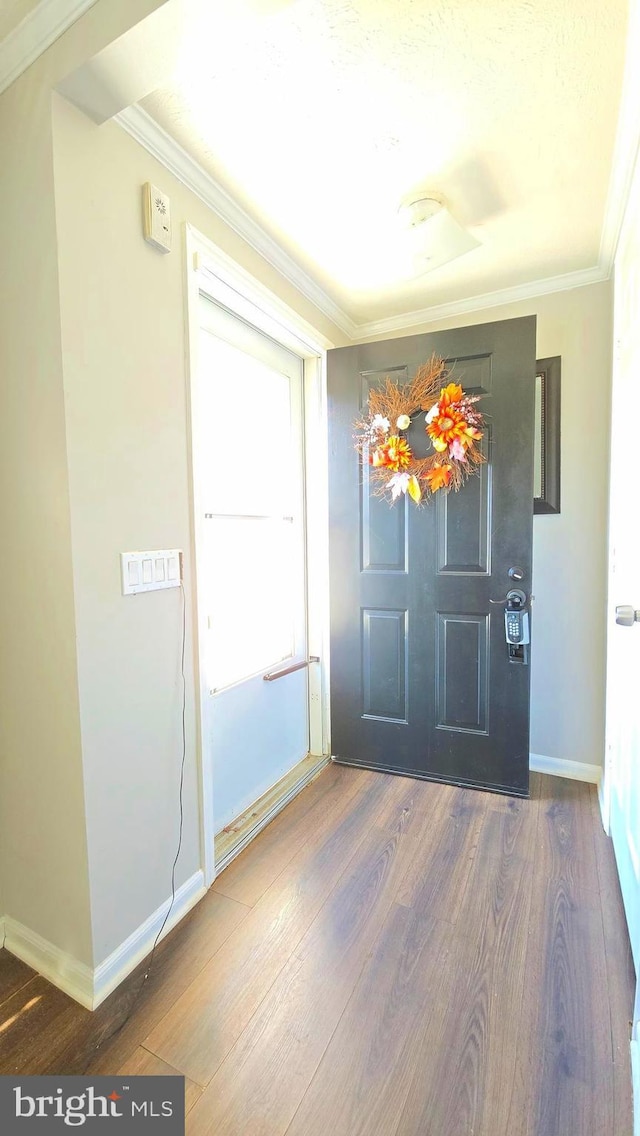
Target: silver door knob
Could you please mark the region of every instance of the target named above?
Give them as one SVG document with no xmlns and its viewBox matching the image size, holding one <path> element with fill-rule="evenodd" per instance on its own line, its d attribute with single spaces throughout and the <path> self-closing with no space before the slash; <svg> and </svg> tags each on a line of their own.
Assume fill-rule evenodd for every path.
<svg viewBox="0 0 640 1136">
<path fill-rule="evenodd" d="M 626 627 L 633 626 L 634 622 L 640 622 L 640 610 L 635 609 L 629 605 L 618 605 L 615 610 L 616 616 L 616 624 Z"/>
</svg>

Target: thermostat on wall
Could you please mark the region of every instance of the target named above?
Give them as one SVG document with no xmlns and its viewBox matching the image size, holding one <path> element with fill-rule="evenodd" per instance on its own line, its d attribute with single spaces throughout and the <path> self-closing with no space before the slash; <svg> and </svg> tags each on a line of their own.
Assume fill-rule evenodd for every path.
<svg viewBox="0 0 640 1136">
<path fill-rule="evenodd" d="M 143 186 L 143 233 L 145 240 L 162 252 L 169 252 L 171 248 L 171 227 L 170 200 L 168 196 L 151 183 L 147 182 Z"/>
</svg>

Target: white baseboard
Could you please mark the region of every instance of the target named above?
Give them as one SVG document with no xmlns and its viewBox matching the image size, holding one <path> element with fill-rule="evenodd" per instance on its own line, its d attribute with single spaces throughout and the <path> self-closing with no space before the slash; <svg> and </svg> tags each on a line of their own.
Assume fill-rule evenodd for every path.
<svg viewBox="0 0 640 1136">
<path fill-rule="evenodd" d="M 633 1040 L 630 1044 L 631 1056 L 632 1082 L 634 1126 L 633 1129 L 634 1136 L 640 1136 L 640 1041 Z"/>
<path fill-rule="evenodd" d="M 9 952 L 19 958 L 57 987 L 88 1009 L 96 1009 L 106 998 L 135 968 L 151 950 L 171 902 L 169 897 L 124 942 L 93 970 L 7 915 L 0 920 L 0 933 L 4 923 L 4 945 Z M 203 871 L 199 869 L 177 890 L 174 903 L 162 933 L 162 939 L 206 893 Z"/>
<path fill-rule="evenodd" d="M 529 766 L 530 770 L 540 773 L 582 781 L 599 785 L 602 775 L 602 767 L 565 759 L 556 758 L 538 754 L 530 753 L 530 759 Z"/>
<path fill-rule="evenodd" d="M 5 938 L 4 945 L 6 949 L 76 1001 L 88 1009 L 93 1009 L 93 992 L 94 978 L 92 968 L 79 961 L 32 930 L 9 916 L 4 916 Z"/>
<path fill-rule="evenodd" d="M 169 907 L 170 899 L 167 900 L 94 970 L 94 984 L 93 1009 L 97 1008 L 105 999 L 135 968 L 151 950 Z M 172 929 L 206 893 L 203 870 L 197 870 L 176 892 L 175 900 L 169 917 L 162 933 L 161 941 Z"/>
</svg>

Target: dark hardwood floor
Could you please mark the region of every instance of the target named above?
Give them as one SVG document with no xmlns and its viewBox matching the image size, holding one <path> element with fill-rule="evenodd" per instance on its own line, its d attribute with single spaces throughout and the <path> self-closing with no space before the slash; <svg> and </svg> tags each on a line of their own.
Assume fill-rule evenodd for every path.
<svg viewBox="0 0 640 1136">
<path fill-rule="evenodd" d="M 142 967 L 92 1015 L 9 955 L 0 951 L 0 1073 L 184 1073 L 186 1080 L 188 1136 L 506 1136 L 632 1136 L 629 1037 L 634 988 L 633 968 L 610 843 L 602 831 L 594 787 L 533 774 L 531 800 L 525 801 L 332 765 L 287 808 L 219 878 L 200 905 L 159 946 L 147 981 Z"/>
</svg>

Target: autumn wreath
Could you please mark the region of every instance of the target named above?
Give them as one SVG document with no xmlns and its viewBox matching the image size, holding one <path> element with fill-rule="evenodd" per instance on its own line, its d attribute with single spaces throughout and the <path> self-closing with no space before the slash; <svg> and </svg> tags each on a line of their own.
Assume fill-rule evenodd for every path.
<svg viewBox="0 0 640 1136">
<path fill-rule="evenodd" d="M 370 466 L 373 483 L 378 495 L 388 495 L 393 502 L 402 494 L 408 494 L 417 504 L 439 490 L 458 490 L 486 459 L 477 445 L 483 436 L 484 419 L 476 407 L 479 397 L 466 394 L 460 384 L 450 381 L 451 373 L 443 359 L 433 356 L 429 362 L 421 366 L 408 384 L 402 385 L 388 376 L 381 388 L 370 391 L 367 416 L 356 420 L 355 446 Z M 435 451 L 425 457 L 416 457 L 405 435 L 412 422 L 419 413 L 425 413 L 425 429 Z"/>
</svg>

